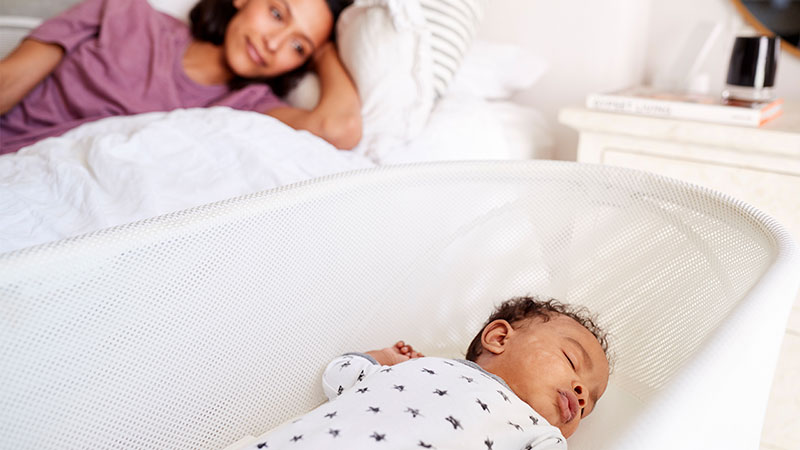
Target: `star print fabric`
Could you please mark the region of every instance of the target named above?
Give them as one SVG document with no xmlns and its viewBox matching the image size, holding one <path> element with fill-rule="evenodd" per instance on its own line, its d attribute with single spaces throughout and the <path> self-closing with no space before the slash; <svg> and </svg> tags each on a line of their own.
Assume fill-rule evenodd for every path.
<svg viewBox="0 0 800 450">
<path fill-rule="evenodd" d="M 566 442 L 560 431 L 515 395 L 501 379 L 485 371 L 472 362 L 429 357 L 413 359 L 393 366 L 381 366 L 366 354 L 348 354 L 331 361 L 323 376 L 323 388 L 330 401 L 301 417 L 259 437 L 249 449 L 400 449 L 551 450 L 567 450 Z"/>
<path fill-rule="evenodd" d="M 368 355 L 359 353 L 349 353 L 331 361 L 323 373 L 322 382 L 323 391 L 329 400 L 333 400 L 339 396 L 341 392 L 361 382 L 367 377 L 382 369 L 382 368 L 375 359 Z"/>
</svg>

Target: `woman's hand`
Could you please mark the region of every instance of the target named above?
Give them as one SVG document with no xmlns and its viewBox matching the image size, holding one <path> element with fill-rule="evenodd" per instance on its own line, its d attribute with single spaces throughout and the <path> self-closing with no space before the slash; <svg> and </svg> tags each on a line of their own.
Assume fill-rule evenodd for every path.
<svg viewBox="0 0 800 450">
<path fill-rule="evenodd" d="M 370 351 L 366 353 L 376 359 L 379 364 L 390 366 L 406 361 L 410 359 L 424 357 L 424 355 L 414 350 L 410 345 L 406 345 L 403 341 L 398 341 L 394 346 L 385 348 L 383 349 Z"/>
<path fill-rule="evenodd" d="M 331 50 L 335 50 L 335 46 L 332 41 L 328 40 L 315 50 L 311 57 L 312 61 L 312 67 L 316 70 L 321 61 L 326 57 L 326 54 L 329 54 Z"/>
<path fill-rule="evenodd" d="M 294 128 L 307 130 L 324 139 L 340 149 L 351 149 L 357 145 L 362 136 L 361 104 L 356 88 L 339 58 L 335 45 L 329 41 L 321 45 L 312 56 L 312 65 L 320 80 L 320 100 L 316 107 L 311 111 L 290 107 L 281 107 L 270 110 L 267 114 L 275 117 Z"/>
</svg>

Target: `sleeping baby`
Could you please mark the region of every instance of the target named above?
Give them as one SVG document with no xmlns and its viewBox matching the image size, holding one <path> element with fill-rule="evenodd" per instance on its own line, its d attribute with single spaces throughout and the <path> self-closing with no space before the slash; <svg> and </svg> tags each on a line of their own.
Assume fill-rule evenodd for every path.
<svg viewBox="0 0 800 450">
<path fill-rule="evenodd" d="M 607 386 L 609 371 L 606 336 L 584 312 L 552 300 L 542 302 L 527 296 L 506 301 L 497 308 L 469 346 L 465 360 L 426 357 L 401 341 L 392 347 L 363 353 L 349 353 L 335 359 L 327 366 L 323 376 L 323 388 L 330 401 L 303 416 L 260 437 L 250 449 L 477 449 L 483 450 L 567 449 L 565 438 L 574 433 L 582 419 L 592 412 Z"/>
</svg>

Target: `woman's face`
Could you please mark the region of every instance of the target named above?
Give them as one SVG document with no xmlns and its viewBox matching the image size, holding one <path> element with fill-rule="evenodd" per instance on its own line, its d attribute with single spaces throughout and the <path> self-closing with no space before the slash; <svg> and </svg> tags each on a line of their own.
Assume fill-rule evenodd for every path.
<svg viewBox="0 0 800 450">
<path fill-rule="evenodd" d="M 232 0 L 238 11 L 228 25 L 225 36 L 224 47 L 226 61 L 230 68 L 236 75 L 246 78 L 266 78 L 278 76 L 299 67 L 327 40 L 331 33 L 333 25 L 333 16 L 324 0 Z"/>
</svg>

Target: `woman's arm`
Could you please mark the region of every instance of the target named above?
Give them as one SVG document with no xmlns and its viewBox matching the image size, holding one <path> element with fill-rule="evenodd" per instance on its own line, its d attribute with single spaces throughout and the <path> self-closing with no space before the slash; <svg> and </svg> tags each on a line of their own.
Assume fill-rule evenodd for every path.
<svg viewBox="0 0 800 450">
<path fill-rule="evenodd" d="M 275 117 L 294 128 L 307 130 L 324 139 L 340 149 L 352 149 L 360 141 L 362 132 L 361 105 L 355 86 L 340 61 L 335 47 L 332 42 L 327 42 L 315 53 L 313 64 L 319 76 L 321 93 L 318 105 L 311 111 L 298 108 L 286 107 L 281 107 L 270 110 L 267 114 Z"/>
<path fill-rule="evenodd" d="M 25 97 L 35 86 L 52 72 L 62 59 L 64 54 L 63 48 L 56 44 L 48 44 L 26 38 L 15 50 L 0 62 L 0 110 L 0 114 L 4 114 L 11 109 Z"/>
</svg>

